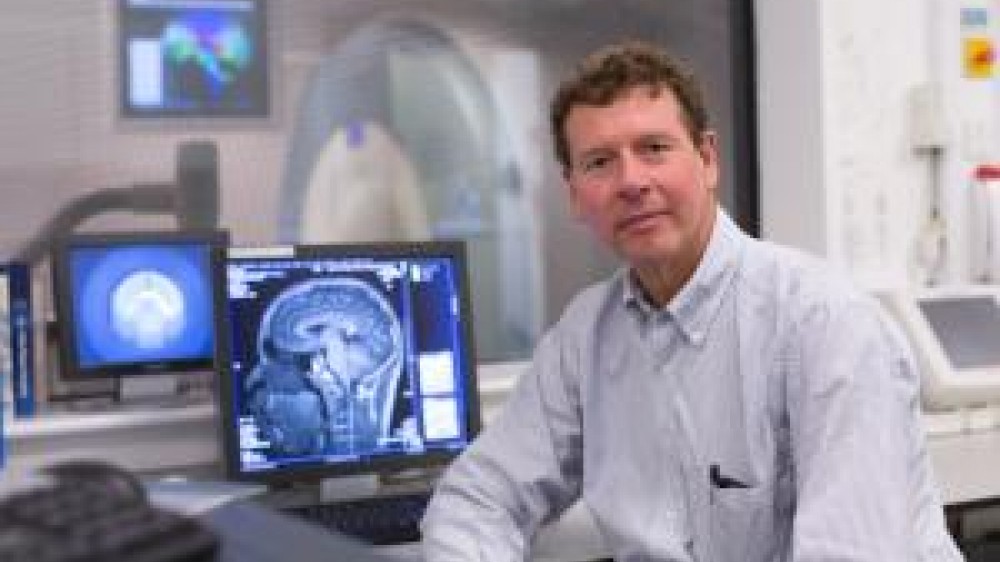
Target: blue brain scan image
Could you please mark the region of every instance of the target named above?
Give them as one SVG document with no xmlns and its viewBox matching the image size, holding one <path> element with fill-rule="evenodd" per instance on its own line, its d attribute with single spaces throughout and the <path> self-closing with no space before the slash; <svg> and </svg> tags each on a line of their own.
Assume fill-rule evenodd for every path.
<svg viewBox="0 0 1000 562">
<path fill-rule="evenodd" d="M 259 436 L 275 454 L 283 455 L 324 454 L 344 455 L 361 454 L 385 448 L 406 439 L 399 428 L 413 427 L 395 412 L 402 371 L 404 342 L 399 315 L 384 293 L 367 281 L 357 277 L 342 276 L 310 279 L 285 287 L 269 304 L 263 314 L 257 335 L 257 363 L 245 382 L 248 409 L 254 414 Z"/>
<path fill-rule="evenodd" d="M 148 242 L 133 244 L 112 242 L 74 247 L 68 259 L 69 295 L 74 332 L 72 342 L 82 368 L 97 369 L 111 365 L 148 365 L 182 361 L 211 361 L 214 352 L 213 301 L 207 246 L 201 241 L 188 243 Z"/>
<path fill-rule="evenodd" d="M 182 335 L 185 323 L 185 301 L 183 293 L 176 283 L 164 274 L 150 270 L 139 270 L 129 274 L 112 289 L 110 309 L 113 329 L 120 338 L 141 349 L 152 350 L 162 348 L 170 341 Z"/>
</svg>

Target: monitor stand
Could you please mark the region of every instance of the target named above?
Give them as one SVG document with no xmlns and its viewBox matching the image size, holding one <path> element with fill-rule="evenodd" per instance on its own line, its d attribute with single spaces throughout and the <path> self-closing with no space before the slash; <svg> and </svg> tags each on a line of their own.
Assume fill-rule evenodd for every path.
<svg viewBox="0 0 1000 562">
<path fill-rule="evenodd" d="M 319 484 L 318 491 L 318 497 L 321 502 L 333 502 L 373 496 L 379 493 L 378 477 L 374 474 L 364 474 L 359 475 L 332 477 L 323 479 Z"/>
<path fill-rule="evenodd" d="M 260 502 L 278 509 L 303 505 L 331 502 L 345 501 L 374 496 L 379 493 L 379 489 L 376 474 L 363 474 L 361 475 L 330 477 L 317 482 L 313 481 L 299 481 L 276 483 L 269 484 L 267 492 L 259 498 Z"/>
<path fill-rule="evenodd" d="M 171 374 L 148 374 L 133 376 L 127 376 L 116 379 L 113 401 L 116 405 L 128 407 L 132 406 L 143 407 L 183 407 L 205 402 L 211 400 L 211 373 L 189 373 Z"/>
<path fill-rule="evenodd" d="M 339 501 L 378 495 L 391 495 L 427 491 L 431 489 L 441 473 L 441 468 L 431 468 L 409 469 L 391 472 L 383 472 L 350 476 L 333 477 L 324 479 L 319 485 L 319 497 L 321 501 Z"/>
<path fill-rule="evenodd" d="M 325 478 L 319 482 L 289 482 L 278 484 L 270 484 L 267 492 L 257 499 L 262 503 L 279 509 L 287 507 L 317 503 L 332 503 L 385 495 L 403 494 L 411 492 L 426 492 L 431 490 L 436 479 L 441 474 L 442 468 L 437 467 L 425 469 L 412 469 L 390 473 L 369 473 Z"/>
<path fill-rule="evenodd" d="M 433 467 L 414 468 L 390 472 L 380 472 L 377 476 L 378 489 L 383 493 L 389 493 L 427 490 L 431 489 L 440 477 L 445 466 L 431 466 Z"/>
</svg>

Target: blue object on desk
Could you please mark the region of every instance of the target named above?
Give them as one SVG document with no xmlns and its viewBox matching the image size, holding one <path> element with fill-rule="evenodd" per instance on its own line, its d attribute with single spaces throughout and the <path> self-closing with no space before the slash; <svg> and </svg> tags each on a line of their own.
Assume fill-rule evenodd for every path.
<svg viewBox="0 0 1000 562">
<path fill-rule="evenodd" d="M 35 377 L 32 360 L 33 350 L 30 274 L 28 265 L 18 262 L 0 264 L 0 283 L 7 284 L 3 291 L 7 299 L 0 304 L 6 324 L 6 340 L 0 343 L 6 353 L 6 367 L 10 369 L 5 374 L 10 380 L 5 383 L 12 386 L 13 412 L 16 417 L 29 417 L 34 415 L 36 410 Z"/>
</svg>

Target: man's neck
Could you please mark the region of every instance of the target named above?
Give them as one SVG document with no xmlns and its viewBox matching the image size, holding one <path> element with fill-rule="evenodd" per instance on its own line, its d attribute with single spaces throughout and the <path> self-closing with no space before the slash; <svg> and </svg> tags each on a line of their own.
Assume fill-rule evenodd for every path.
<svg viewBox="0 0 1000 562">
<path fill-rule="evenodd" d="M 646 300 L 656 308 L 661 308 L 669 304 L 694 275 L 704 257 L 710 242 L 717 221 L 714 214 L 709 221 L 704 234 L 697 240 L 697 251 L 691 253 L 674 260 L 643 264 L 633 264 L 632 268 L 635 279 Z"/>
<path fill-rule="evenodd" d="M 692 264 L 687 264 L 683 267 L 677 265 L 643 266 L 633 267 L 635 279 L 646 301 L 656 308 L 662 308 L 670 302 L 693 275 L 697 267 L 697 261 Z"/>
</svg>

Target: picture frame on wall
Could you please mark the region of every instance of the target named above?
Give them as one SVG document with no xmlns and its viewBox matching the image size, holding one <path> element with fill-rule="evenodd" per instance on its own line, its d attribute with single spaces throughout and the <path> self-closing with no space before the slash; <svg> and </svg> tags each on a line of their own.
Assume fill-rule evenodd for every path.
<svg viewBox="0 0 1000 562">
<path fill-rule="evenodd" d="M 249 119 L 265 119 L 270 116 L 272 102 L 270 79 L 267 15 L 265 0 L 214 0 L 210 2 L 185 0 L 118 0 L 117 19 L 118 85 L 121 117 L 130 121 Z"/>
</svg>

